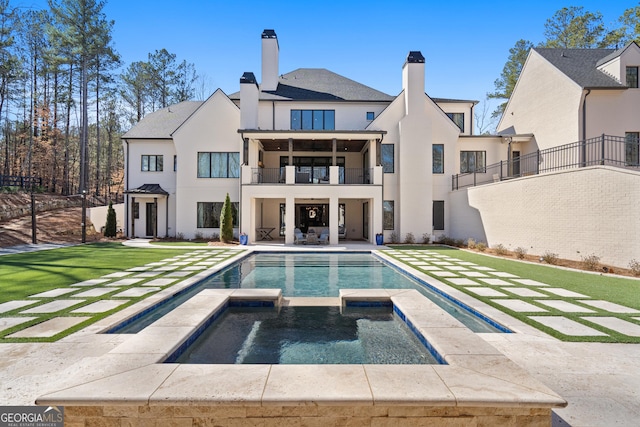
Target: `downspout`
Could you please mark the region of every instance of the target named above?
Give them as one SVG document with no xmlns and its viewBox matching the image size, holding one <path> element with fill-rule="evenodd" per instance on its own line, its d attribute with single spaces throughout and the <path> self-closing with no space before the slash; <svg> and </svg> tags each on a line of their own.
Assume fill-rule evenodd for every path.
<svg viewBox="0 0 640 427">
<path fill-rule="evenodd" d="M 129 213 L 129 195 L 127 192 L 129 189 L 129 143 L 127 139 L 123 139 L 126 145 L 126 157 L 125 161 L 126 163 L 125 178 L 126 176 L 125 185 L 125 220 L 124 224 L 125 228 L 125 236 L 129 238 L 129 225 L 128 221 Z"/>
<path fill-rule="evenodd" d="M 275 101 L 272 101 L 272 130 L 275 130 Z"/>
<path fill-rule="evenodd" d="M 166 207 L 165 226 L 166 227 L 165 234 L 165 238 L 168 238 L 169 236 L 168 232 L 169 228 L 168 226 L 169 212 L 169 195 L 167 195 L 165 202 Z"/>
<path fill-rule="evenodd" d="M 582 167 L 586 166 L 586 111 L 587 107 L 586 106 L 587 96 L 591 93 L 591 89 L 586 89 L 587 91 L 583 99 L 582 114 L 583 115 L 582 130 Z"/>
</svg>

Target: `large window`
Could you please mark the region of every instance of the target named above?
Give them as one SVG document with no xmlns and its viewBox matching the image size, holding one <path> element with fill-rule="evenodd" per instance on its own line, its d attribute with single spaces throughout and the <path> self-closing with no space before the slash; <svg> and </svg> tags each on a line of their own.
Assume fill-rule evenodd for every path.
<svg viewBox="0 0 640 427">
<path fill-rule="evenodd" d="M 460 173 L 464 173 L 479 172 L 484 173 L 486 166 L 486 151 L 461 151 L 460 156 Z"/>
<path fill-rule="evenodd" d="M 163 155 L 141 155 L 141 171 L 163 171 Z"/>
<path fill-rule="evenodd" d="M 640 132 L 625 132 L 625 161 L 627 166 L 640 166 Z"/>
<path fill-rule="evenodd" d="M 335 130 L 335 110 L 291 110 L 291 130 Z"/>
<path fill-rule="evenodd" d="M 198 152 L 198 178 L 238 178 L 240 174 L 239 153 L 231 152 Z"/>
<path fill-rule="evenodd" d="M 626 67 L 626 82 L 628 87 L 631 88 L 637 88 L 639 87 L 638 82 L 638 68 L 640 67 L 634 66 L 628 66 L 630 67 Z"/>
<path fill-rule="evenodd" d="M 444 201 L 433 201 L 433 230 L 445 230 L 444 205 Z"/>
<path fill-rule="evenodd" d="M 446 113 L 449 118 L 459 127 L 462 132 L 464 132 L 464 113 Z"/>
<path fill-rule="evenodd" d="M 444 174 L 444 144 L 432 144 L 432 173 L 437 174 Z"/>
<path fill-rule="evenodd" d="M 220 228 L 220 217 L 222 212 L 223 202 L 197 202 L 197 228 Z M 238 214 L 239 202 L 231 202 L 232 209 L 233 223 L 233 227 L 238 227 Z"/>
<path fill-rule="evenodd" d="M 394 230 L 394 201 L 383 201 L 383 230 Z"/>
<path fill-rule="evenodd" d="M 394 144 L 381 144 L 381 160 L 383 168 L 383 173 L 394 173 Z"/>
</svg>

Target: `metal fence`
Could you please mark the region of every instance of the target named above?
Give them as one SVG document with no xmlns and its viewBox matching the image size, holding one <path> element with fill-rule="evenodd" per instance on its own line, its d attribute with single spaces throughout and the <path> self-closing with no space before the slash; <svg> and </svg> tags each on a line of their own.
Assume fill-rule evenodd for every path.
<svg viewBox="0 0 640 427">
<path fill-rule="evenodd" d="M 300 184 L 329 184 L 329 177 L 327 167 L 298 167 L 295 172 L 295 183 Z M 253 168 L 251 184 L 282 184 L 286 183 L 286 172 L 284 167 L 279 168 Z M 339 167 L 339 184 L 372 184 L 372 169 L 360 168 L 349 168 Z"/>
<path fill-rule="evenodd" d="M 30 176 L 18 176 L 0 175 L 0 187 L 19 187 L 23 189 L 31 189 L 37 187 L 41 187 L 43 182 L 42 178 Z"/>
<path fill-rule="evenodd" d="M 472 172 L 457 174 L 452 176 L 452 190 L 526 176 L 596 165 L 603 165 L 640 170 L 640 145 L 637 139 L 605 135 L 560 146 L 534 152 L 508 161 L 503 161 L 477 169 Z"/>
</svg>

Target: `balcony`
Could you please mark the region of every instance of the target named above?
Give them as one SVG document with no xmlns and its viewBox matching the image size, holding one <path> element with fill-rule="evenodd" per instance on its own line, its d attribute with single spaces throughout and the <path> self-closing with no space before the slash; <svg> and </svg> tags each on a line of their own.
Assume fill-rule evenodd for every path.
<svg viewBox="0 0 640 427">
<path fill-rule="evenodd" d="M 253 168 L 249 166 L 243 166 L 243 174 L 242 183 L 255 185 L 365 185 L 382 184 L 382 167 L 366 168 L 347 168 L 340 166 L 320 167 L 302 167 L 288 166 L 277 168 Z"/>
</svg>

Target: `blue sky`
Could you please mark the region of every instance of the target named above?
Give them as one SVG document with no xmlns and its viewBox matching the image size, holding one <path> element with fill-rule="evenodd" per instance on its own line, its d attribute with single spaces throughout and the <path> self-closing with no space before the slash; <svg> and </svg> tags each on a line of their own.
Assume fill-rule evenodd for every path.
<svg viewBox="0 0 640 427">
<path fill-rule="evenodd" d="M 639 4 L 634 1 L 586 1 L 570 3 L 543 0 L 534 2 L 512 1 L 387 1 L 262 1 L 246 0 L 242 2 L 194 0 L 171 1 L 161 0 L 108 0 L 104 10 L 108 18 L 115 21 L 113 36 L 116 48 L 125 63 L 146 59 L 149 52 L 164 48 L 177 55 L 178 59 L 194 63 L 199 74 L 205 75 L 209 90 L 221 88 L 228 94 L 239 90 L 239 77 L 246 71 L 253 71 L 260 80 L 260 63 L 261 33 L 264 28 L 274 29 L 278 35 L 280 50 L 280 72 L 284 73 L 302 67 L 325 68 L 389 94 L 396 95 L 401 91 L 401 69 L 409 50 L 420 50 L 426 58 L 426 92 L 433 97 L 484 100 L 486 92 L 491 92 L 508 56 L 508 50 L 520 39 L 527 39 L 535 43 L 543 41 L 544 22 L 563 6 L 582 6 L 589 11 L 602 13 L 606 24 L 615 24 L 624 10 Z M 46 0 L 11 0 L 14 6 L 46 8 Z"/>
</svg>

